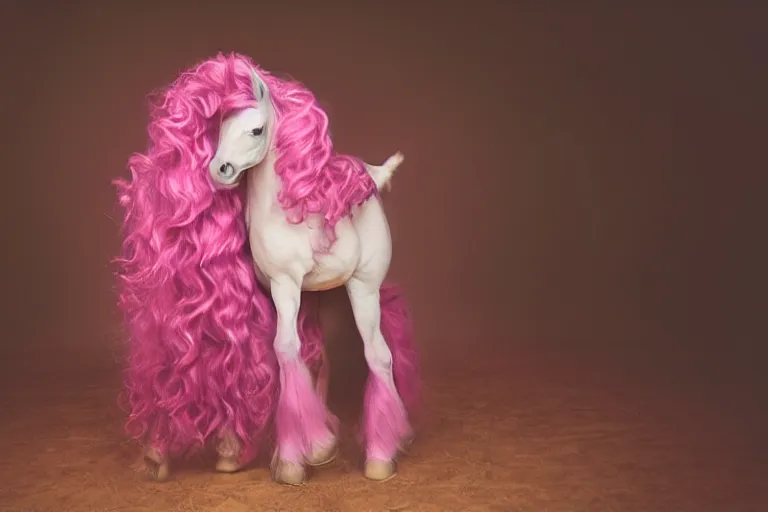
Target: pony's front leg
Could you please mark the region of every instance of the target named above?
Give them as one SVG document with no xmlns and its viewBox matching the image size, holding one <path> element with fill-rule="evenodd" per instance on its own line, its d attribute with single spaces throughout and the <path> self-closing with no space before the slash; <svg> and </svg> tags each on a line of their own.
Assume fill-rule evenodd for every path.
<svg viewBox="0 0 768 512">
<path fill-rule="evenodd" d="M 217 471 L 225 473 L 233 473 L 238 471 L 242 468 L 243 444 L 232 431 L 227 430 L 220 434 L 216 450 L 219 457 L 215 467 Z"/>
<path fill-rule="evenodd" d="M 146 475 L 149 479 L 159 482 L 162 482 L 168 479 L 170 473 L 169 468 L 169 459 L 166 453 L 156 445 L 151 445 L 145 449 L 143 455 L 143 468 Z"/>
<path fill-rule="evenodd" d="M 378 285 L 364 282 L 354 277 L 346 285 L 356 323 L 364 344 L 364 355 L 370 370 L 365 397 L 363 422 L 366 448 L 365 476 L 370 479 L 380 481 L 388 480 L 395 475 L 395 457 L 406 439 L 410 438 L 412 434 L 406 409 L 395 385 L 393 370 L 393 356 L 381 330 L 381 316 L 380 293 Z"/>
<path fill-rule="evenodd" d="M 280 369 L 280 394 L 276 413 L 277 447 L 272 464 L 273 478 L 280 483 L 295 485 L 303 483 L 305 479 L 305 462 L 315 463 L 325 453 L 332 453 L 335 445 L 335 438 L 329 427 L 329 418 L 325 405 L 315 391 L 311 374 L 301 358 L 301 346 L 297 323 L 301 297 L 300 284 L 294 279 L 284 277 L 271 280 L 271 293 L 277 312 L 277 331 L 274 345 Z"/>
</svg>

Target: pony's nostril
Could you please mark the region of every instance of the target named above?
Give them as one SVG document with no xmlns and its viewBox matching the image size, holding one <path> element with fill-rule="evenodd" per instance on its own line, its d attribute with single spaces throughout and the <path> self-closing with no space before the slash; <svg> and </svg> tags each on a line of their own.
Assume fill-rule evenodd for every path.
<svg viewBox="0 0 768 512">
<path fill-rule="evenodd" d="M 219 174 L 225 178 L 229 178 L 234 176 L 235 172 L 233 165 L 230 163 L 223 163 L 219 168 Z"/>
</svg>

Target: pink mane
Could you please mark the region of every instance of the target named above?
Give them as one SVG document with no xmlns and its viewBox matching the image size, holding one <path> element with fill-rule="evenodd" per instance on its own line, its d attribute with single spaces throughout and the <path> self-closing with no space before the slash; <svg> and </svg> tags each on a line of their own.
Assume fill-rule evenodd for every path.
<svg viewBox="0 0 768 512">
<path fill-rule="evenodd" d="M 247 244 L 241 191 L 214 191 L 206 168 L 215 150 L 221 117 L 254 104 L 250 79 L 238 67 L 239 59 L 218 56 L 181 75 L 162 95 L 160 102 L 152 107 L 148 132 L 150 143 L 147 152 L 134 154 L 129 160 L 131 181 L 118 180 L 119 202 L 125 208 L 123 254 L 119 259 L 121 287 L 119 303 L 125 314 L 130 339 L 127 378 L 127 397 L 131 410 L 127 425 L 129 433 L 145 442 L 155 443 L 161 449 L 177 452 L 228 429 L 247 443 L 266 429 L 276 404 L 277 368 L 271 347 L 276 321 L 271 300 L 256 284 Z"/>
<path fill-rule="evenodd" d="M 290 222 L 301 223 L 311 214 L 323 214 L 329 242 L 335 240 L 334 229 L 338 221 L 351 213 L 352 208 L 361 204 L 377 193 L 376 185 L 359 158 L 335 153 L 329 132 L 329 121 L 312 92 L 298 82 L 277 79 L 263 70 L 257 71 L 267 84 L 275 110 L 277 128 L 276 139 L 273 143 L 277 156 L 275 171 L 281 180 L 281 189 L 277 197 Z M 247 59 L 242 59 L 242 76 L 245 77 L 251 64 Z"/>
</svg>

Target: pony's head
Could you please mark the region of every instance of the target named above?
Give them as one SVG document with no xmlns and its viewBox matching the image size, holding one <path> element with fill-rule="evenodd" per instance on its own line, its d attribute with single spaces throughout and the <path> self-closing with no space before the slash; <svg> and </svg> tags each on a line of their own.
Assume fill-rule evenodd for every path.
<svg viewBox="0 0 768 512">
<path fill-rule="evenodd" d="M 335 223 L 376 192 L 376 185 L 360 159 L 335 153 L 329 132 L 328 118 L 311 91 L 297 81 L 280 79 L 258 66 L 248 57 L 234 53 L 226 55 L 220 53 L 183 73 L 164 93 L 160 102 L 154 106 L 148 129 L 151 141 L 149 154 L 133 156 L 130 163 L 133 175 L 144 175 L 155 184 L 146 186 L 154 201 L 167 200 L 168 227 L 186 226 L 197 220 L 214 218 L 203 214 L 213 205 L 228 201 L 238 202 L 233 193 L 248 170 L 266 162 L 269 155 L 274 154 L 274 171 L 281 183 L 277 199 L 291 222 L 301 222 L 310 214 L 322 214 L 331 240 Z M 142 217 L 137 210 L 136 219 Z"/>
<path fill-rule="evenodd" d="M 271 140 L 271 128 L 274 123 L 273 109 L 269 96 L 269 90 L 265 82 L 251 66 L 250 73 L 256 105 L 232 113 L 223 119 L 219 132 L 218 145 L 209 165 L 210 176 L 217 188 L 228 189 L 237 186 L 245 171 L 261 163 L 267 155 Z"/>
</svg>

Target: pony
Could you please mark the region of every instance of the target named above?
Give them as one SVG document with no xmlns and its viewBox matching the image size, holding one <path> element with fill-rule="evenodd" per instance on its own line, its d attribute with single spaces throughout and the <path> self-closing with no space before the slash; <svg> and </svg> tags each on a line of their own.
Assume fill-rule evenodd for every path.
<svg viewBox="0 0 768 512">
<path fill-rule="evenodd" d="M 365 451 L 364 475 L 379 482 L 396 475 L 396 456 L 413 437 L 412 417 L 420 402 L 419 364 L 409 307 L 400 288 L 386 280 L 392 254 L 391 235 L 380 197 L 405 157 L 399 151 L 378 166 L 334 151 L 327 117 L 311 91 L 298 81 L 278 78 L 241 53 L 218 54 L 186 70 L 151 103 L 148 150 L 129 157 L 130 179 L 116 179 L 119 204 L 124 208 L 122 253 L 118 258 L 119 307 L 123 311 L 128 339 L 125 397 L 129 408 L 126 429 L 130 437 L 144 445 L 144 467 L 155 480 L 168 479 L 171 459 L 217 442 L 219 472 L 238 472 L 254 459 L 263 440 L 274 431 L 275 439 L 270 473 L 277 483 L 296 485 L 307 481 L 307 466 L 321 466 L 335 459 L 338 440 L 338 421 L 325 405 L 329 370 L 316 303 L 306 300 L 308 293 L 346 287 L 369 369 L 363 408 L 362 435 Z"/>
</svg>

